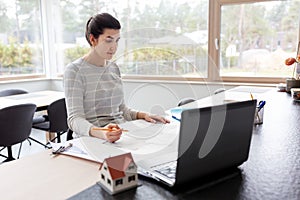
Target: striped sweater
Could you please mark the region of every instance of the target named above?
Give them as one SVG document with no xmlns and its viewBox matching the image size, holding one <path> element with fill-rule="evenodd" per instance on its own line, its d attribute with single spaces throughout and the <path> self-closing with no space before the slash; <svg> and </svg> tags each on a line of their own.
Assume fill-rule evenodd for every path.
<svg viewBox="0 0 300 200">
<path fill-rule="evenodd" d="M 88 63 L 81 58 L 69 64 L 66 68 L 64 75 L 64 88 L 68 117 L 68 124 L 71 129 L 80 136 L 89 135 L 89 131 L 92 126 L 104 126 L 110 123 L 121 123 L 125 121 L 135 120 L 136 118 L 137 112 L 127 107 L 124 103 L 123 83 L 122 82 L 118 66 L 114 63 L 110 63 L 106 66 L 102 67 L 98 67 Z"/>
</svg>

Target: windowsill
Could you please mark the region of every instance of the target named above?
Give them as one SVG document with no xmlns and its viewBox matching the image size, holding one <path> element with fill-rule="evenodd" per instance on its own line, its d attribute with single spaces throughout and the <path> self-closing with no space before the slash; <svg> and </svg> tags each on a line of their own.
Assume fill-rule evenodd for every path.
<svg viewBox="0 0 300 200">
<path fill-rule="evenodd" d="M 159 79 L 161 80 L 150 79 L 130 78 L 123 78 L 123 82 L 134 83 L 157 83 L 178 84 L 186 84 L 186 83 L 194 85 L 204 85 L 208 84 L 213 85 L 234 86 L 248 86 L 269 87 L 274 87 L 278 84 L 276 83 L 256 83 L 250 82 L 252 83 L 242 82 L 229 82 L 231 81 L 223 82 L 201 81 L 181 80 L 167 80 Z M 15 79 L 11 80 L 5 79 L 7 80 L 1 80 L 0 78 L 0 83 L 5 84 L 13 83 L 28 82 L 49 81 L 62 81 L 63 77 L 48 78 L 44 77 L 40 77 L 36 78 L 31 77 L 29 78 Z"/>
<path fill-rule="evenodd" d="M 52 80 L 48 78 L 23 78 L 21 79 L 0 79 L 0 82 L 1 84 L 12 83 L 28 82 L 32 82 L 41 81 Z"/>
<path fill-rule="evenodd" d="M 12 79 L 8 78 L 3 78 L 1 79 L 0 77 L 0 83 L 2 84 L 17 83 L 26 82 L 30 82 L 47 81 L 58 81 L 62 80 L 62 77 L 49 78 L 38 76 L 27 76 L 29 77 L 25 77 L 11 78 Z"/>
<path fill-rule="evenodd" d="M 208 85 L 206 84 L 214 85 L 233 86 L 248 86 L 267 87 L 276 87 L 277 83 L 255 83 L 237 82 L 214 82 L 196 81 L 192 81 L 174 80 L 161 80 L 137 79 L 133 79 L 127 78 L 122 80 L 124 81 L 122 82 L 135 83 L 158 83 L 177 84 L 185 84 L 187 83 L 193 85 Z"/>
</svg>

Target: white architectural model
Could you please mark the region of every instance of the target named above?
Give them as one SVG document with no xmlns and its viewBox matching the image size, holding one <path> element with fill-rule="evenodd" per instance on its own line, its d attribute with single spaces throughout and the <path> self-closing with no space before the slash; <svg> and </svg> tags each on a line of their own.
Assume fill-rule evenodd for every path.
<svg viewBox="0 0 300 200">
<path fill-rule="evenodd" d="M 124 154 L 108 158 L 105 159 L 103 163 L 100 167 L 100 173 L 101 177 L 99 182 L 103 188 L 111 194 L 115 194 L 120 192 L 137 186 L 138 183 L 137 166 L 134 162 L 131 153 L 128 153 Z"/>
</svg>

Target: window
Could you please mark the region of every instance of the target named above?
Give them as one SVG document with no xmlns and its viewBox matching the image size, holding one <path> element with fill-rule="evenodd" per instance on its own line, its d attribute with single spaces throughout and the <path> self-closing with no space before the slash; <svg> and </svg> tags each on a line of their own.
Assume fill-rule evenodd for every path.
<svg viewBox="0 0 300 200">
<path fill-rule="evenodd" d="M 212 58 L 218 63 L 219 75 L 224 80 L 251 81 L 256 82 L 260 81 L 277 82 L 282 80 L 287 77 L 291 77 L 293 73 L 293 67 L 288 67 L 284 64 L 285 59 L 289 57 L 296 57 L 296 51 L 298 43 L 299 33 L 299 13 L 300 1 L 276 1 L 230 0 L 220 0 L 220 6 L 215 7 L 215 13 L 219 13 L 220 17 L 220 30 L 215 32 L 215 37 L 218 41 L 219 48 L 216 53 Z M 212 49 L 216 49 L 215 45 L 211 45 Z"/>
<path fill-rule="evenodd" d="M 82 56 L 90 50 L 84 35 L 86 22 L 89 17 L 99 12 L 107 12 L 118 18 L 122 26 L 118 52 L 114 59 L 120 67 L 123 78 L 143 79 L 212 81 L 267 82 L 274 83 L 282 81 L 287 77 L 291 77 L 293 68 L 284 65 L 284 60 L 288 57 L 295 57 L 299 36 L 300 0 L 220 0 L 216 1 L 208 0 L 184 0 L 180 1 L 164 0 L 145 1 L 131 0 L 124 1 L 118 0 L 55 0 L 51 1 L 43 0 L 14 0 L 8 1 L 0 0 L 0 79 L 27 76 L 37 77 L 46 76 L 52 78 L 58 77 L 62 75 L 67 64 Z"/>
<path fill-rule="evenodd" d="M 25 1 L 17 0 L 12 0 L 8 1 L 2 0 L 0 2 L 0 74 L 0 78 L 15 78 L 19 76 L 36 75 L 40 75 L 44 74 L 43 54 L 42 56 L 43 49 L 41 33 L 41 13 L 39 0 L 29 0 Z"/>
<path fill-rule="evenodd" d="M 128 170 L 132 170 L 136 168 L 135 167 L 133 163 L 132 163 L 128 166 Z"/>
<path fill-rule="evenodd" d="M 104 181 L 105 179 L 105 178 L 104 174 L 101 174 L 101 177 Z"/>
<path fill-rule="evenodd" d="M 166 0 L 144 1 L 131 0 L 125 1 L 109 0 L 78 0 L 74 1 L 62 0 L 57 0 L 56 3 L 53 17 L 57 18 L 55 30 L 56 35 L 54 43 L 59 48 L 55 48 L 56 64 L 58 67 L 58 72 L 62 73 L 66 65 L 83 55 L 89 48 L 84 36 L 85 24 L 88 18 L 96 13 L 104 12 L 108 12 L 119 19 L 122 27 L 118 51 L 114 59 L 120 67 L 121 71 L 124 76 L 136 76 L 175 77 L 175 78 L 188 76 L 197 77 L 207 77 L 208 18 L 208 0 L 192 0 L 178 1 Z"/>
<path fill-rule="evenodd" d="M 123 179 L 119 179 L 115 181 L 115 184 L 116 186 L 124 184 L 123 183 Z"/>
<path fill-rule="evenodd" d="M 111 180 L 109 179 L 107 179 L 107 182 L 110 186 L 111 184 Z"/>
<path fill-rule="evenodd" d="M 128 182 L 135 181 L 136 179 L 135 175 L 130 176 L 128 178 Z"/>
<path fill-rule="evenodd" d="M 270 79 L 269 82 L 277 82 L 292 74 L 292 67 L 285 67 L 284 60 L 290 56 L 295 57 L 296 46 L 298 42 L 299 26 L 299 1 L 285 0 L 280 1 L 260 0 L 226 0 L 212 1 L 206 0 L 198 1 L 194 0 L 176 1 L 167 0 L 141 1 L 132 0 L 124 1 L 103 1 L 79 0 L 75 1 L 57 0 L 56 16 L 60 16 L 57 21 L 60 26 L 55 27 L 59 31 L 55 43 L 59 47 L 56 51 L 58 71 L 62 73 L 65 66 L 88 51 L 88 46 L 84 36 L 85 21 L 93 14 L 101 12 L 109 12 L 120 20 L 122 27 L 118 52 L 114 59 L 118 64 L 124 77 L 139 79 L 152 78 L 152 79 L 185 80 L 206 80 L 251 81 L 258 82 Z"/>
<path fill-rule="evenodd" d="M 127 20 L 122 23 L 126 25 L 123 30 L 123 43 L 120 44 L 120 50 L 116 59 L 124 76 L 129 76 L 135 75 L 140 76 L 173 77 L 175 78 L 196 77 L 207 77 L 208 21 L 208 0 L 196 1 L 197 0 L 182 1 L 159 0 L 157 1 L 140 1 L 136 3 L 127 11 L 128 15 Z"/>
</svg>

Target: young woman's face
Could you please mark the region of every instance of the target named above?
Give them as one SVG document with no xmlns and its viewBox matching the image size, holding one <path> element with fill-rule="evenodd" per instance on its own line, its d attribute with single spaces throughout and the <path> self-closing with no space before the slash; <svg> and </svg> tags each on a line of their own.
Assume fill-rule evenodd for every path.
<svg viewBox="0 0 300 200">
<path fill-rule="evenodd" d="M 108 60 L 110 60 L 114 54 L 115 54 L 118 46 L 118 42 L 120 38 L 120 31 L 115 29 L 104 29 L 104 30 L 103 34 L 99 36 L 95 43 L 94 48 L 97 54 L 102 58 Z"/>
</svg>

